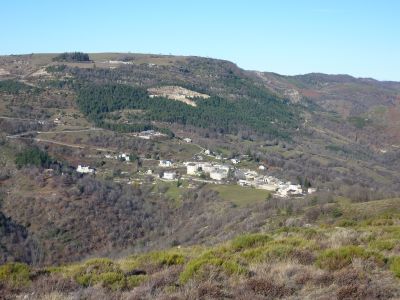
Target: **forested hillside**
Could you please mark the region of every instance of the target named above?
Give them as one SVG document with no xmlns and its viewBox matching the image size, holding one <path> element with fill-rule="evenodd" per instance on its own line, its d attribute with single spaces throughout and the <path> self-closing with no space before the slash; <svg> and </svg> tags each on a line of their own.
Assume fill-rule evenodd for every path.
<svg viewBox="0 0 400 300">
<path fill-rule="evenodd" d="M 92 120 L 100 126 L 111 127 L 104 120 L 110 112 L 126 109 L 135 109 L 144 110 L 144 114 L 130 114 L 130 130 L 143 130 L 143 125 L 135 129 L 135 124 L 149 124 L 153 121 L 176 123 L 199 127 L 225 134 L 229 133 L 236 134 L 241 130 L 251 130 L 271 138 L 288 138 L 299 122 L 299 109 L 291 107 L 284 100 L 276 98 L 268 93 L 261 94 L 250 103 L 243 101 L 231 101 L 218 97 L 212 97 L 208 99 L 198 99 L 196 107 L 161 98 L 150 98 L 146 90 L 126 85 L 92 85 L 79 88 L 77 102 L 81 110 Z"/>
</svg>

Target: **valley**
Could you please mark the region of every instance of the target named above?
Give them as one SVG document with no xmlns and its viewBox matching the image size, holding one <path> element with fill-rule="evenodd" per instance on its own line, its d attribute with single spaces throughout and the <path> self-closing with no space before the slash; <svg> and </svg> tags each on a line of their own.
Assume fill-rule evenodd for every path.
<svg viewBox="0 0 400 300">
<path fill-rule="evenodd" d="M 66 53 L 0 56 L 0 274 L 0 294 L 22 297 L 32 294 L 32 299 L 74 297 L 109 299 L 250 299 L 280 298 L 291 299 L 383 299 L 399 297 L 400 209 L 400 83 L 317 73 L 295 76 L 245 70 L 228 61 L 199 57 L 122 53 Z"/>
</svg>

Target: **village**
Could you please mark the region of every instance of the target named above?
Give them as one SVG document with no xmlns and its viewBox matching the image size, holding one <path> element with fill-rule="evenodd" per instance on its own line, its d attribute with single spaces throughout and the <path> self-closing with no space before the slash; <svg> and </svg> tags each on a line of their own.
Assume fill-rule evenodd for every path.
<svg viewBox="0 0 400 300">
<path fill-rule="evenodd" d="M 141 184 L 144 177 L 148 177 L 167 182 L 180 181 L 201 182 L 216 185 L 237 185 L 242 187 L 268 191 L 275 196 L 284 198 L 294 196 L 299 197 L 316 192 L 316 189 L 310 186 L 304 186 L 287 181 L 282 180 L 269 174 L 267 165 L 259 164 L 252 168 L 240 166 L 242 159 L 247 159 L 246 155 L 242 155 L 234 158 L 227 158 L 215 153 L 208 149 L 203 149 L 192 158 L 192 160 L 188 161 L 165 159 L 156 160 L 152 159 L 140 158 L 146 163 L 132 176 L 125 180 L 128 184 L 138 183 Z M 127 153 L 114 154 L 108 153 L 103 156 L 108 160 L 115 160 L 131 164 L 135 160 L 140 159 L 137 157 L 133 157 Z M 95 174 L 97 170 L 95 168 L 85 165 L 78 165 L 76 172 L 84 174 Z M 148 139 L 159 136 L 160 133 L 152 131 L 148 131 L 137 134 L 137 138 Z M 193 142 L 190 138 L 183 138 L 182 141 L 189 144 Z M 127 175 L 129 172 L 125 171 L 121 173 Z M 118 182 L 122 179 L 114 179 Z"/>
</svg>

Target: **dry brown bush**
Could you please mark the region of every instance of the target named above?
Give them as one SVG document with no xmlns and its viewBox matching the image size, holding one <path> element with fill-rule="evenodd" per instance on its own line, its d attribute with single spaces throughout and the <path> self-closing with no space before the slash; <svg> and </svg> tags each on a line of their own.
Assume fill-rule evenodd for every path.
<svg viewBox="0 0 400 300">
<path fill-rule="evenodd" d="M 257 294 L 264 296 L 268 299 L 272 299 L 281 298 L 291 295 L 295 292 L 293 289 L 286 286 L 284 284 L 275 282 L 272 278 L 251 278 L 245 283 L 246 287 Z"/>
<path fill-rule="evenodd" d="M 35 293 L 37 295 L 44 295 L 49 294 L 53 292 L 66 293 L 72 292 L 77 290 L 81 287 L 71 278 L 67 278 L 63 276 L 56 274 L 47 275 L 41 276 L 36 280 L 34 280 L 31 288 Z"/>
</svg>

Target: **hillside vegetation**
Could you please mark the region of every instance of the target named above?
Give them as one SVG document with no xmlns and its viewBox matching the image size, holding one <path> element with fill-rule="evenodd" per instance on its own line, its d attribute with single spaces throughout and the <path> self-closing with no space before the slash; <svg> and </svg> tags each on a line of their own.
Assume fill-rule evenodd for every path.
<svg viewBox="0 0 400 300">
<path fill-rule="evenodd" d="M 396 213 L 377 213 L 357 222 L 339 221 L 340 227 L 327 225 L 307 228 L 293 227 L 286 227 L 267 233 L 258 233 L 242 235 L 228 242 L 211 247 L 200 246 L 187 248 L 176 247 L 169 250 L 129 256 L 117 259 L 95 258 L 76 264 L 39 269 L 16 263 L 10 263 L 0 267 L 0 281 L 5 289 L 21 295 L 32 292 L 37 297 L 72 297 L 78 294 L 88 298 L 101 297 L 119 299 L 218 299 L 224 298 L 235 299 L 290 299 L 294 298 L 331 299 L 397 299 L 400 295 L 400 259 L 398 255 L 400 247 L 400 215 Z M 370 202 L 369 207 L 374 208 Z"/>
<path fill-rule="evenodd" d="M 242 100 L 233 102 L 217 97 L 197 101 L 196 107 L 159 97 L 150 98 L 146 90 L 125 85 L 94 85 L 79 89 L 77 102 L 81 110 L 100 126 L 110 127 L 110 124 L 104 122 L 103 120 L 107 113 L 124 109 L 137 109 L 144 110 L 145 114 L 130 114 L 130 120 L 131 124 L 129 128 L 134 131 L 140 131 L 147 127 L 141 126 L 134 128 L 135 124 L 149 124 L 153 121 L 157 121 L 190 125 L 224 133 L 236 134 L 241 130 L 250 129 L 272 138 L 281 137 L 288 137 L 289 130 L 293 130 L 299 119 L 295 113 L 295 109 L 290 107 L 284 102 L 266 93 L 261 95 L 260 100 L 250 105 Z"/>
</svg>

